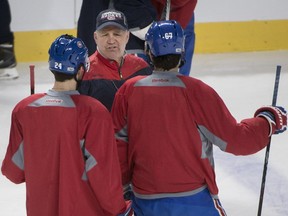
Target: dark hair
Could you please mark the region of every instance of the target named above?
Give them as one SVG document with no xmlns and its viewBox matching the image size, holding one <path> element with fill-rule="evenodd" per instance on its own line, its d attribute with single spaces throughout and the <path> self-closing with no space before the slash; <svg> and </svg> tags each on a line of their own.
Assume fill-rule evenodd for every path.
<svg viewBox="0 0 288 216">
<path fill-rule="evenodd" d="M 56 81 L 59 82 L 65 82 L 63 81 L 74 79 L 74 76 L 72 75 L 73 76 L 66 74 L 55 71 L 52 71 L 52 72 L 54 75 Z"/>
<path fill-rule="evenodd" d="M 169 54 L 161 56 L 156 56 L 158 57 L 153 56 L 153 53 L 152 55 L 152 59 L 151 59 L 155 68 L 161 68 L 167 71 L 174 68 L 178 66 L 179 68 L 179 62 L 181 59 L 181 55 L 177 54 Z"/>
</svg>

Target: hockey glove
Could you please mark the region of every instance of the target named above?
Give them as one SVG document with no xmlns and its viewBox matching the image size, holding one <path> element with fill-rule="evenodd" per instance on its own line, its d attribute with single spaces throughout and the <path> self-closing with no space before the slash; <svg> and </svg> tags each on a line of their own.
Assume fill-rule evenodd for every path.
<svg viewBox="0 0 288 216">
<path fill-rule="evenodd" d="M 278 134 L 284 132 L 287 128 L 287 113 L 285 109 L 283 107 L 279 106 L 264 106 L 260 108 L 255 112 L 254 117 L 264 117 L 268 122 L 270 126 L 270 131 L 269 136 L 271 136 L 273 134 Z"/>
</svg>

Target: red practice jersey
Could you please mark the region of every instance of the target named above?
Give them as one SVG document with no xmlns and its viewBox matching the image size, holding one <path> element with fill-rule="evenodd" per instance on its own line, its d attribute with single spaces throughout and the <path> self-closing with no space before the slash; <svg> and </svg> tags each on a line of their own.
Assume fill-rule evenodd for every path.
<svg viewBox="0 0 288 216">
<path fill-rule="evenodd" d="M 135 196 L 163 197 L 163 195 L 195 191 L 200 188 L 207 187 L 212 195 L 217 196 L 218 190 L 215 178 L 213 155 L 213 145 L 217 146 L 223 151 L 238 155 L 247 155 L 255 153 L 265 147 L 268 142 L 269 126 L 265 118 L 251 118 L 243 120 L 239 123 L 235 120 L 218 94 L 210 87 L 198 79 L 180 75 L 172 72 L 155 72 L 149 76 L 138 76 L 127 81 L 117 92 L 112 109 L 112 118 L 114 122 L 120 161 L 124 184 L 132 183 Z"/>
<path fill-rule="evenodd" d="M 17 104 L 13 111 L 10 138 L 6 155 L 2 165 L 2 174 L 16 184 L 26 182 L 27 202 L 27 216 L 93 216 L 116 215 L 124 211 L 126 206 L 123 197 L 120 169 L 111 116 L 105 107 L 98 101 L 88 96 L 80 95 L 77 91 L 57 92 L 51 90 L 46 94 L 36 94 L 28 97 Z"/>
</svg>

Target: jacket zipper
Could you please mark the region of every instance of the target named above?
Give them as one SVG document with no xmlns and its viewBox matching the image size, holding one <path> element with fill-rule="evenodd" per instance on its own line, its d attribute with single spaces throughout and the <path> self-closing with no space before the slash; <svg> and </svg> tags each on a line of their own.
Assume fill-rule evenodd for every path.
<svg viewBox="0 0 288 216">
<path fill-rule="evenodd" d="M 118 68 L 118 73 L 121 80 L 123 79 L 123 74 L 122 76 L 121 68 L 123 64 L 124 60 L 123 56 L 120 63 L 120 64 Z"/>
</svg>

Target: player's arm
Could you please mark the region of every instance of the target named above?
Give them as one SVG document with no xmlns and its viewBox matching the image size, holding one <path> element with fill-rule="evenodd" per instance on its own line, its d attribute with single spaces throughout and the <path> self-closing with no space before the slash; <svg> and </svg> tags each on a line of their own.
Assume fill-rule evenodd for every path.
<svg viewBox="0 0 288 216">
<path fill-rule="evenodd" d="M 20 123 L 19 123 L 17 118 L 16 109 L 14 109 L 12 113 L 11 123 L 10 136 L 9 143 L 8 145 L 6 154 L 2 164 L 1 170 L 3 175 L 5 176 L 11 181 L 17 184 L 21 183 L 25 181 L 24 168 L 23 142 L 22 131 L 22 129 Z"/>
<path fill-rule="evenodd" d="M 111 112 L 112 117 L 114 124 L 114 129 L 115 133 L 118 152 L 120 163 L 121 170 L 122 174 L 122 181 L 124 186 L 129 184 L 131 180 L 131 173 L 129 168 L 128 159 L 128 147 L 129 143 L 128 141 L 127 120 L 127 105 L 125 97 L 122 93 L 125 87 L 125 83 L 118 91 L 115 96 Z"/>
<path fill-rule="evenodd" d="M 112 120 L 110 114 L 101 103 L 97 112 L 89 114 L 87 128 L 86 126 L 85 144 L 86 172 L 88 180 L 89 181 L 93 191 L 104 211 L 109 215 L 116 215 L 122 213 L 126 208 L 125 202 L 124 202 L 119 161 L 118 157 L 116 144 L 115 140 Z"/>
<path fill-rule="evenodd" d="M 196 120 L 199 127 L 206 137 L 208 137 L 212 143 L 217 145 L 224 151 L 237 155 L 247 155 L 255 153 L 264 148 L 268 144 L 270 131 L 269 121 L 262 117 L 253 117 L 245 119 L 239 122 L 234 118 L 219 95 L 210 87 L 206 85 L 200 85 L 199 91 L 197 93 L 197 101 L 199 101 L 199 106 L 197 110 Z"/>
</svg>

